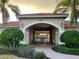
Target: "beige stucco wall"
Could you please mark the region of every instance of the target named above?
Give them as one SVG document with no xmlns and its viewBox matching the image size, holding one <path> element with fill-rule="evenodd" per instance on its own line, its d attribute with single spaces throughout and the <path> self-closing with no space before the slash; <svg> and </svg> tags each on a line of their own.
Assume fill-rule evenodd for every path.
<svg viewBox="0 0 79 59">
<path fill-rule="evenodd" d="M 50 22 L 58 26 L 59 28 L 61 26 L 61 22 L 65 21 L 64 20 L 59 18 L 58 19 L 52 18 L 54 19 L 23 19 L 22 18 L 21 23 L 23 23 L 24 26 L 31 24 L 35 22 L 41 22 L 39 21 L 43 22 L 42 21 Z"/>
</svg>

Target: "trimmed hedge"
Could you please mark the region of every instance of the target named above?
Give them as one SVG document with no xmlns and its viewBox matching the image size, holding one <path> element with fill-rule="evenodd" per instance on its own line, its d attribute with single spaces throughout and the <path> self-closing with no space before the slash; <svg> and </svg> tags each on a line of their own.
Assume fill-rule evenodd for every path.
<svg viewBox="0 0 79 59">
<path fill-rule="evenodd" d="M 28 45 L 22 45 L 19 47 L 14 49 L 12 48 L 4 47 L 0 47 L 0 55 L 6 54 L 15 55 L 21 57 L 23 57 L 28 58 L 28 57 L 33 55 L 30 55 L 34 53 L 34 50 L 32 46 Z"/>
<path fill-rule="evenodd" d="M 79 55 L 79 48 L 68 48 L 63 45 L 56 45 L 52 46 L 52 49 L 55 51 L 62 53 L 74 55 Z"/>
<path fill-rule="evenodd" d="M 17 48 L 18 56 L 29 58 L 33 57 L 33 53 L 36 51 L 32 48 L 34 47 L 30 45 L 24 45 L 26 46 L 21 46 Z"/>
<path fill-rule="evenodd" d="M 61 41 L 64 42 L 66 47 L 71 48 L 79 48 L 79 32 L 74 30 L 68 30 L 70 31 L 66 31 L 63 33 L 62 34 L 60 37 Z"/>
</svg>

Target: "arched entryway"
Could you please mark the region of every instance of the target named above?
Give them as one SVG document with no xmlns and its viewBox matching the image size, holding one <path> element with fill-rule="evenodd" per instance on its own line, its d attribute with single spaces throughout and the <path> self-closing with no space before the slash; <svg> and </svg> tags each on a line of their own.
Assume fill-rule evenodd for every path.
<svg viewBox="0 0 79 59">
<path fill-rule="evenodd" d="M 57 43 L 61 40 L 59 40 L 60 32 L 61 31 L 60 27 L 57 26 L 52 23 L 48 22 L 47 23 L 45 22 L 38 22 L 36 23 L 32 23 L 32 24 L 27 26 L 22 29 L 24 33 L 24 40 L 26 43 L 27 44 L 35 43 L 46 44 L 59 44 Z"/>
<path fill-rule="evenodd" d="M 29 34 L 29 43 L 32 44 L 55 44 L 56 34 L 57 31 L 59 31 L 57 27 L 56 29 L 56 27 L 49 24 L 43 23 L 38 23 L 40 24 L 35 24 L 31 26 L 27 29 L 25 30 L 28 30 Z"/>
</svg>

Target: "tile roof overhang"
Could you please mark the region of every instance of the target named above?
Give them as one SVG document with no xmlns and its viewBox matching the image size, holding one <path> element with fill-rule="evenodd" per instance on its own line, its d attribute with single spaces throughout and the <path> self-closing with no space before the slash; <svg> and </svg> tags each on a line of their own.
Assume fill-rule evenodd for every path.
<svg viewBox="0 0 79 59">
<path fill-rule="evenodd" d="M 50 19 L 55 18 L 64 18 L 64 20 L 67 16 L 68 18 L 68 14 L 59 14 L 47 13 L 40 13 L 36 14 L 22 14 L 17 16 L 17 18 L 21 19 L 19 20 L 26 19 L 49 19 L 52 18 Z"/>
<path fill-rule="evenodd" d="M 11 21 L 13 22 L 8 22 L 6 23 L 6 27 L 20 27 L 20 21 L 13 21 L 15 22 Z M 0 27 L 3 27 L 3 23 L 0 23 Z"/>
</svg>

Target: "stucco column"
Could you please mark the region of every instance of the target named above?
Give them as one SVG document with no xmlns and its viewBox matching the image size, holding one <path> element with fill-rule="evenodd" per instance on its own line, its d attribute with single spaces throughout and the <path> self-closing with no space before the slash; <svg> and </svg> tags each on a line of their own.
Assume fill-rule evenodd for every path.
<svg viewBox="0 0 79 59">
<path fill-rule="evenodd" d="M 26 42 L 26 44 L 29 44 L 29 31 L 27 29 L 25 32 L 25 37 L 24 35 L 25 39 L 24 39 Z"/>
<path fill-rule="evenodd" d="M 59 36 L 59 31 L 56 31 L 55 34 L 55 44 L 57 45 L 59 42 L 60 41 Z"/>
<path fill-rule="evenodd" d="M 20 28 L 24 34 L 24 38 L 21 42 L 20 40 L 20 44 L 29 44 L 29 31 L 24 29 L 22 29 Z"/>
<path fill-rule="evenodd" d="M 63 30 L 62 29 L 59 33 L 59 40 L 58 44 L 63 44 L 65 43 L 61 42 L 60 38 L 61 34 L 65 31 Z"/>
</svg>

